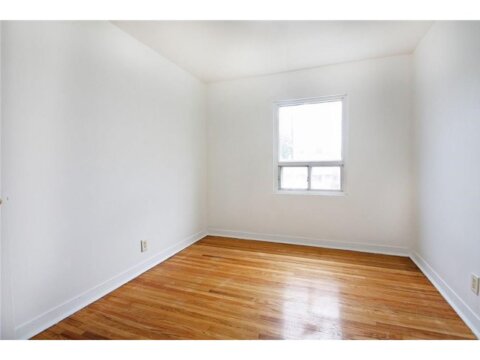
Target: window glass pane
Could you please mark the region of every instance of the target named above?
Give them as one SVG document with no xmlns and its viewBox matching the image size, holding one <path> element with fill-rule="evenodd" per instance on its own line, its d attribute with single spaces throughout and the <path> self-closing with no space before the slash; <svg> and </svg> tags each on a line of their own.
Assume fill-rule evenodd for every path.
<svg viewBox="0 0 480 360">
<path fill-rule="evenodd" d="M 341 190 L 341 171 L 340 167 L 312 167 L 311 172 L 311 190 Z"/>
<path fill-rule="evenodd" d="M 342 129 L 342 101 L 332 101 L 320 103 L 289 106 L 283 106 L 279 108 L 279 161 L 341 161 Z"/>
<path fill-rule="evenodd" d="M 280 170 L 281 174 L 280 179 L 280 189 L 291 189 L 304 190 L 308 189 L 308 167 L 281 167 Z"/>
</svg>

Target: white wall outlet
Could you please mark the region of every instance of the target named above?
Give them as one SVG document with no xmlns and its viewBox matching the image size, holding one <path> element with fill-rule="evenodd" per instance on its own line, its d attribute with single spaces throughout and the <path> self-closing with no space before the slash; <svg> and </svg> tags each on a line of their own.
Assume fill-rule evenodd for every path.
<svg viewBox="0 0 480 360">
<path fill-rule="evenodd" d="M 471 289 L 474 294 L 479 295 L 479 277 L 474 274 L 471 274 Z"/>
<path fill-rule="evenodd" d="M 141 243 L 141 252 L 146 252 L 148 248 L 147 247 L 147 242 L 146 240 L 142 240 Z"/>
</svg>

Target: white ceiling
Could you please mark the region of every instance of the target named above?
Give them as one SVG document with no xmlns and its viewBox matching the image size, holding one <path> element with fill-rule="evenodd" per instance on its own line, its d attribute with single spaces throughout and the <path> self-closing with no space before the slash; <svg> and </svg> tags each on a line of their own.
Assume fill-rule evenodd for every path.
<svg viewBox="0 0 480 360">
<path fill-rule="evenodd" d="M 209 82 L 219 81 L 242 77 L 262 75 L 372 58 L 411 53 L 432 23 L 428 21 L 115 21 L 113 23 L 170 60 L 204 81 Z"/>
</svg>

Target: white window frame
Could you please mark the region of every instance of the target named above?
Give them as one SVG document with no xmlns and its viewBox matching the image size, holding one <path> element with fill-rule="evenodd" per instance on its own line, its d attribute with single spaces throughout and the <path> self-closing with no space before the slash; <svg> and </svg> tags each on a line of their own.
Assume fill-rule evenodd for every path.
<svg viewBox="0 0 480 360">
<path fill-rule="evenodd" d="M 274 193 L 281 194 L 319 195 L 345 195 L 346 179 L 345 162 L 347 130 L 347 94 L 340 95 L 324 96 L 319 97 L 289 100 L 275 101 L 274 106 Z M 327 102 L 342 101 L 342 130 L 341 153 L 341 161 L 323 161 L 301 162 L 283 162 L 279 161 L 279 109 L 282 107 L 299 105 L 314 104 Z M 330 166 L 340 166 L 341 178 L 340 190 L 311 190 L 311 171 L 312 167 L 327 167 Z M 308 188 L 300 190 L 298 189 L 280 189 L 280 183 L 281 167 L 308 167 Z"/>
</svg>

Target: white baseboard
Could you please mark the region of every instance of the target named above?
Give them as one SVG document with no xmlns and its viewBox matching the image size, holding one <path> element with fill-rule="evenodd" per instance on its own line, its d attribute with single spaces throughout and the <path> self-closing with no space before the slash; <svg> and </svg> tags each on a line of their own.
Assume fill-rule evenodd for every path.
<svg viewBox="0 0 480 360">
<path fill-rule="evenodd" d="M 216 236 L 253 240 L 300 245 L 338 249 L 390 255 L 404 256 L 408 257 L 410 252 L 407 248 L 391 246 L 371 244 L 359 243 L 340 242 L 329 240 L 323 240 L 304 237 L 269 234 L 235 231 L 212 228 L 208 228 L 208 235 Z"/>
<path fill-rule="evenodd" d="M 418 253 L 412 251 L 410 257 L 431 282 L 450 305 L 462 319 L 475 335 L 476 337 L 480 339 L 480 318 L 475 313 L 461 298 L 442 278 Z"/>
<path fill-rule="evenodd" d="M 302 237 L 244 232 L 210 228 L 207 235 L 253 240 L 282 243 L 348 250 L 410 257 L 462 319 L 478 338 L 480 338 L 480 319 L 474 312 L 421 256 L 415 252 L 410 252 L 407 248 L 357 243 L 339 242 Z M 28 339 L 62 320 L 92 303 L 138 276 L 206 236 L 208 232 L 200 232 L 191 236 L 137 265 L 72 299 L 58 306 L 15 328 L 15 339 Z"/>
<path fill-rule="evenodd" d="M 206 236 L 206 232 L 202 231 L 193 235 L 138 264 L 118 275 L 66 302 L 53 308 L 31 320 L 16 327 L 15 334 L 15 339 L 28 339 L 62 320 L 92 303 L 116 289 L 172 256 Z"/>
</svg>

